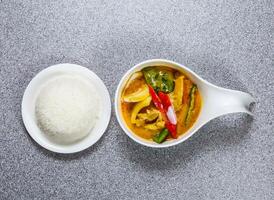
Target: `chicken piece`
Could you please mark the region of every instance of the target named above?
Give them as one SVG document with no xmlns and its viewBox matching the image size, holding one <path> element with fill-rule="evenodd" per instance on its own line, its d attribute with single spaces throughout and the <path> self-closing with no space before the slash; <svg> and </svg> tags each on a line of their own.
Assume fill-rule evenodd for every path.
<svg viewBox="0 0 274 200">
<path fill-rule="evenodd" d="M 159 116 L 160 112 L 158 110 L 154 109 L 149 110 L 148 108 L 147 113 L 140 113 L 136 116 L 140 119 L 146 121 L 152 121 L 154 120 Z"/>
<path fill-rule="evenodd" d="M 145 112 L 147 113 L 139 113 L 137 116 L 136 122 L 136 126 L 140 127 L 142 126 L 147 129 L 152 130 L 159 130 L 165 127 L 165 123 L 160 112 L 157 110 L 153 108 L 154 109 L 149 109 Z"/>
</svg>

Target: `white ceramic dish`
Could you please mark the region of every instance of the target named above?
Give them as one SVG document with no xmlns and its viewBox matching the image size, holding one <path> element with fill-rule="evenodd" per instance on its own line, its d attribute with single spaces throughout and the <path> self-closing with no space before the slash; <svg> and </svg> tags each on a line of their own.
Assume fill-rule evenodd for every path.
<svg viewBox="0 0 274 200">
<path fill-rule="evenodd" d="M 205 124 L 211 120 L 219 116 L 230 113 L 240 112 L 244 112 L 252 115 L 249 109 L 251 103 L 255 102 L 254 98 L 249 94 L 239 91 L 232 90 L 219 87 L 212 84 L 208 82 L 200 77 L 195 73 L 186 67 L 178 63 L 171 61 L 163 59 L 151 59 L 138 64 L 131 68 L 122 78 L 120 82 L 116 91 L 115 98 L 115 110 L 117 119 L 120 125 L 126 134 L 137 143 L 150 147 L 154 147 L 157 148 L 173 146 L 183 142 L 193 135 L 193 134 Z M 199 117 L 195 123 L 187 132 L 180 136 L 176 139 L 167 141 L 161 144 L 158 144 L 152 141 L 146 140 L 140 137 L 135 134 L 129 129 L 124 121 L 121 111 L 120 96 L 121 98 L 122 91 L 130 76 L 135 72 L 139 71 L 144 68 L 150 66 L 167 66 L 181 71 L 189 77 L 196 84 L 201 94 L 203 103 L 201 111 Z"/>
<path fill-rule="evenodd" d="M 72 64 L 59 64 L 47 68 L 38 73 L 31 81 L 27 87 L 24 94 L 21 108 L 23 121 L 27 130 L 29 134 L 38 144 L 47 149 L 54 152 L 63 153 L 73 153 L 81 151 L 91 146 L 99 140 L 105 131 L 108 125 L 110 119 L 111 113 L 111 103 L 109 94 L 107 89 L 103 82 L 95 73 L 84 67 L 78 65 Z M 55 143 L 48 138 L 39 128 L 36 123 L 35 116 L 35 104 L 36 98 L 40 90 L 42 85 L 47 81 L 59 75 L 67 73 L 71 73 L 83 76 L 93 83 L 98 90 L 98 94 L 99 94 L 101 98 L 100 109 L 99 117 L 94 127 L 88 136 L 77 142 L 72 144 L 66 145 Z"/>
</svg>

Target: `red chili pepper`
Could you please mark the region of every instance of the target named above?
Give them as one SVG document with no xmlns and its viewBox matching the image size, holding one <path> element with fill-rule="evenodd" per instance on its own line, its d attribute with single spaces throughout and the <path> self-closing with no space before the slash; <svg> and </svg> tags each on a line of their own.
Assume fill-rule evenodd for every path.
<svg viewBox="0 0 274 200">
<path fill-rule="evenodd" d="M 165 125 L 167 129 L 168 129 L 171 134 L 171 135 L 173 138 L 177 138 L 176 127 L 176 122 L 175 124 L 171 123 L 171 122 L 168 118 L 167 113 L 170 106 L 172 106 L 172 105 L 169 98 L 167 94 L 160 92 L 159 93 L 159 97 L 157 94 L 154 90 L 150 85 L 148 85 L 150 94 L 152 98 L 152 100 L 156 108 L 160 111 L 165 122 Z M 162 99 L 160 98 L 163 97 Z"/>
<path fill-rule="evenodd" d="M 157 94 L 154 90 L 150 85 L 148 85 L 150 94 L 152 98 L 152 100 L 156 108 L 159 109 L 160 112 L 164 112 L 164 107 L 160 99 Z"/>
<path fill-rule="evenodd" d="M 172 105 L 169 97 L 166 93 L 160 92 L 158 94 L 161 101 L 163 103 L 164 109 L 166 113 L 167 117 L 172 124 L 176 125 L 177 123 L 177 118 L 175 112 L 175 111 Z"/>
<path fill-rule="evenodd" d="M 169 106 L 172 106 L 171 102 L 168 95 L 162 92 L 159 92 L 158 95 L 160 99 L 163 104 L 165 112 L 166 111 L 167 112 Z"/>
<path fill-rule="evenodd" d="M 166 128 L 168 129 L 171 134 L 171 135 L 175 140 L 177 137 L 176 125 L 171 123 L 168 121 L 165 123 Z"/>
</svg>

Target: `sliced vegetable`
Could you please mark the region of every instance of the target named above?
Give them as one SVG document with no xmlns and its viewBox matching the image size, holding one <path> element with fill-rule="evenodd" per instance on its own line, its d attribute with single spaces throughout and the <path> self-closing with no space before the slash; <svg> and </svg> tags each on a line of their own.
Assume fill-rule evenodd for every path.
<svg viewBox="0 0 274 200">
<path fill-rule="evenodd" d="M 184 83 L 183 98 L 183 104 L 189 104 L 190 93 L 193 86 L 193 84 L 190 80 L 186 79 L 185 81 L 184 79 Z"/>
<path fill-rule="evenodd" d="M 171 105 L 172 106 L 171 102 L 167 94 L 163 93 L 164 92 L 159 92 L 158 95 L 163 105 L 164 110 L 166 113 L 168 109 Z"/>
<path fill-rule="evenodd" d="M 190 98 L 188 111 L 185 119 L 185 124 L 188 125 L 189 123 L 189 121 L 191 117 L 192 111 L 194 110 L 195 106 L 195 93 L 197 90 L 197 86 L 195 85 L 193 85 L 190 92 Z"/>
<path fill-rule="evenodd" d="M 175 81 L 175 87 L 172 95 L 173 97 L 173 104 L 175 111 L 176 111 L 180 110 L 182 103 L 183 99 L 184 87 L 184 76 L 182 76 L 178 77 Z"/>
<path fill-rule="evenodd" d="M 155 89 L 157 88 L 157 84 L 158 80 L 159 70 L 155 69 L 157 68 L 151 67 L 146 67 L 148 68 L 144 68 L 142 71 L 145 78 L 146 82 L 150 85 Z"/>
<path fill-rule="evenodd" d="M 168 128 L 167 130 L 166 128 L 164 129 L 159 133 L 157 134 L 153 137 L 153 141 L 155 141 L 157 143 L 161 143 L 166 139 L 169 134 Z"/>
<path fill-rule="evenodd" d="M 143 73 L 141 71 L 137 71 L 139 72 L 136 72 L 133 74 L 132 75 L 129 79 L 126 84 L 125 89 L 129 87 L 128 86 L 132 83 L 132 81 L 143 76 Z"/>
<path fill-rule="evenodd" d="M 177 137 L 176 125 L 171 123 L 170 121 L 166 121 L 165 125 L 167 129 L 168 129 L 171 134 L 171 135 L 175 140 Z"/>
<path fill-rule="evenodd" d="M 154 67 L 147 67 L 142 70 L 143 73 L 146 81 L 149 85 L 151 85 L 153 89 L 157 92 L 161 91 L 167 93 L 169 93 L 173 91 L 174 89 L 174 83 L 173 78 L 174 80 L 173 74 L 172 72 L 164 70 L 160 70 Z"/>
<path fill-rule="evenodd" d="M 153 86 L 148 85 L 149 89 L 149 92 L 152 98 L 152 100 L 156 108 L 162 113 L 164 113 L 164 108 L 162 103 L 160 99 L 157 94 L 152 87 Z"/>
<path fill-rule="evenodd" d="M 176 116 L 174 111 L 174 114 L 170 112 L 169 115 L 169 116 L 167 116 L 169 108 L 170 107 L 172 108 L 171 102 L 170 101 L 168 95 L 162 92 L 159 92 L 159 93 L 163 98 L 163 102 L 151 86 L 149 86 L 149 90 L 152 98 L 152 100 L 156 108 L 160 111 L 165 122 L 165 125 L 171 134 L 173 138 L 177 138 L 176 127 Z M 173 121 L 171 122 L 168 117 Z"/>
<path fill-rule="evenodd" d="M 140 88 L 140 89 L 133 93 L 127 95 L 123 98 L 125 102 L 137 102 L 142 101 L 147 98 L 150 94 L 149 95 L 149 90 L 147 85 L 144 85 L 144 86 Z"/>
<path fill-rule="evenodd" d="M 175 125 L 177 124 L 177 119 L 174 108 L 171 106 L 169 106 L 166 114 L 170 122 Z"/>
<path fill-rule="evenodd" d="M 167 117 L 171 123 L 176 125 L 177 123 L 176 115 L 173 107 L 171 103 L 170 99 L 168 95 L 162 92 L 158 92 L 160 93 L 158 94 L 160 99 L 163 104 L 164 109 L 166 113 Z"/>
<path fill-rule="evenodd" d="M 142 109 L 150 105 L 151 99 L 153 99 L 149 96 L 144 100 L 142 101 L 137 103 L 133 108 L 131 116 L 131 123 L 135 124 L 136 123 L 136 119 L 137 115 L 140 111 Z"/>
<path fill-rule="evenodd" d="M 166 126 L 171 134 L 171 135 L 173 138 L 177 138 L 177 133 L 176 129 L 177 119 L 175 112 L 168 95 L 162 92 L 159 92 L 159 98 L 160 98 L 164 108 L 167 118 Z"/>
<path fill-rule="evenodd" d="M 159 72 L 160 76 L 159 77 L 160 87 L 159 91 L 166 92 L 164 93 L 169 93 L 173 91 L 174 89 L 174 78 L 172 73 L 168 71 L 161 71 Z"/>
<path fill-rule="evenodd" d="M 177 120 L 179 123 L 177 125 L 177 129 L 176 127 L 177 132 L 179 135 L 183 133 L 184 131 L 185 129 L 186 131 L 186 126 L 184 121 L 185 121 L 188 110 L 188 106 L 189 108 L 188 104 L 183 104 L 181 108 L 177 113 Z"/>
</svg>

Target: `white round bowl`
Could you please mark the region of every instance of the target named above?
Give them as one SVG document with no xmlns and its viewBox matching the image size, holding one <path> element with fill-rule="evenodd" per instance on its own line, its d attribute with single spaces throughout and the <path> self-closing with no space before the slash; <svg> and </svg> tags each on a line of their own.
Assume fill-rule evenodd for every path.
<svg viewBox="0 0 274 200">
<path fill-rule="evenodd" d="M 91 146 L 99 140 L 107 128 L 110 119 L 111 113 L 111 103 L 109 94 L 107 89 L 102 80 L 93 72 L 87 68 L 78 65 L 72 64 L 59 64 L 47 68 L 38 73 L 31 81 L 28 85 L 24 93 L 21 108 L 23 121 L 26 128 L 29 134 L 38 144 L 47 149 L 54 152 L 67 154 L 68 153 L 73 153 L 81 151 Z M 43 133 L 36 123 L 35 112 L 35 105 L 36 99 L 43 84 L 59 75 L 68 74 L 76 74 L 84 77 L 92 83 L 94 84 L 101 98 L 98 118 L 94 127 L 89 134 L 89 135 L 84 138 L 83 139 L 71 144 L 62 144 L 56 143 L 47 137 L 45 133 Z"/>
</svg>

